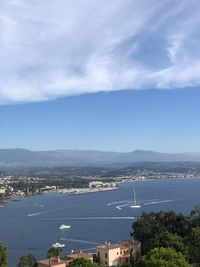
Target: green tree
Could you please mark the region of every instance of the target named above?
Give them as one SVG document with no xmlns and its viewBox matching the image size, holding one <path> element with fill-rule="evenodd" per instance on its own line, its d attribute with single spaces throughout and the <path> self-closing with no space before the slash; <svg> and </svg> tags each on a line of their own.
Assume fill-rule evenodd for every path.
<svg viewBox="0 0 200 267">
<path fill-rule="evenodd" d="M 100 266 L 96 263 L 91 262 L 91 260 L 88 260 L 83 258 L 79 258 L 77 259 L 76 259 L 71 262 L 70 262 L 69 266 L 72 267 L 98 267 Z"/>
<path fill-rule="evenodd" d="M 8 266 L 7 257 L 7 253 L 6 246 L 5 248 L 1 242 L 0 243 L 0 267 L 7 267 Z"/>
<path fill-rule="evenodd" d="M 147 255 L 142 257 L 136 264 L 136 267 L 189 267 L 189 265 L 185 258 L 183 254 L 179 252 L 177 252 L 173 249 L 169 248 L 164 248 L 160 247 L 162 248 L 155 248 L 150 251 Z"/>
<path fill-rule="evenodd" d="M 47 253 L 47 257 L 49 258 L 53 257 L 57 257 L 60 256 L 61 251 L 62 253 L 62 248 L 55 248 L 53 247 L 49 249 Z"/>
<path fill-rule="evenodd" d="M 160 212 L 143 213 L 138 219 L 138 220 L 133 223 L 132 228 L 133 230 L 131 234 L 134 238 L 139 240 L 140 242 L 141 240 L 142 248 L 142 253 L 145 254 L 148 252 L 151 247 L 152 240 L 155 236 L 167 231 L 171 233 L 175 233 L 181 236 L 184 236 L 188 231 L 188 219 L 182 214 L 177 214 L 173 211 L 167 212 L 160 211 Z"/>
<path fill-rule="evenodd" d="M 200 267 L 200 227 L 194 227 L 196 228 L 192 228 L 191 232 L 187 238 L 188 250 L 189 256 L 192 263 L 196 263 L 198 267 L 199 265 Z"/>
<path fill-rule="evenodd" d="M 200 226 L 200 205 L 196 205 L 192 210 L 190 214 L 190 223 L 191 227 L 195 227 Z"/>
<path fill-rule="evenodd" d="M 27 255 L 21 256 L 18 264 L 17 267 L 36 267 L 37 265 L 37 263 L 35 257 L 31 254 Z"/>
<path fill-rule="evenodd" d="M 173 249 L 177 251 L 175 252 L 180 252 L 184 255 L 186 255 L 186 248 L 183 241 L 183 238 L 177 235 L 178 234 L 173 234 L 166 231 L 158 235 L 153 239 L 152 240 L 151 245 L 151 249 L 155 248 L 156 247 L 172 248 Z"/>
</svg>

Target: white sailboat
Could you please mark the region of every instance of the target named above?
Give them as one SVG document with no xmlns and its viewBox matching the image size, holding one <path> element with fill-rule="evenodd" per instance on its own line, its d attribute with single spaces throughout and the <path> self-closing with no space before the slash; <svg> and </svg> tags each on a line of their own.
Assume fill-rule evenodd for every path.
<svg viewBox="0 0 200 267">
<path fill-rule="evenodd" d="M 139 203 L 138 205 L 136 199 L 135 187 L 134 190 L 134 200 L 133 205 L 129 206 L 132 208 L 140 208 L 141 207 Z"/>
</svg>

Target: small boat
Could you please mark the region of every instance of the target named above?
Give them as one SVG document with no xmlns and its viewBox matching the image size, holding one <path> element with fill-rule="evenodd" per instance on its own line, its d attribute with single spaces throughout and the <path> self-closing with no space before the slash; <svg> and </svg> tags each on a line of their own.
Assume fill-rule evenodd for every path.
<svg viewBox="0 0 200 267">
<path fill-rule="evenodd" d="M 129 206 L 132 208 L 140 208 L 141 207 L 139 203 L 138 205 L 136 199 L 135 187 L 134 190 L 134 201 L 133 205 Z"/>
<path fill-rule="evenodd" d="M 56 248 L 61 248 L 65 247 L 65 244 L 57 243 L 51 245 L 53 246 L 51 247 Z"/>
<path fill-rule="evenodd" d="M 69 225 L 62 224 L 59 228 L 60 230 L 69 229 L 72 227 Z"/>
</svg>

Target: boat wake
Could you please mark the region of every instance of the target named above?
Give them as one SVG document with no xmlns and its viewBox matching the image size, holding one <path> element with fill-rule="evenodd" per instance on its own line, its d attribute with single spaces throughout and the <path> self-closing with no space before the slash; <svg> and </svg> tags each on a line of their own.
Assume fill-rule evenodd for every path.
<svg viewBox="0 0 200 267">
<path fill-rule="evenodd" d="M 32 213 L 27 215 L 28 217 L 37 216 L 48 213 L 53 212 L 58 210 L 48 210 L 46 211 L 36 213 Z"/>
<path fill-rule="evenodd" d="M 132 217 L 125 216 L 127 217 L 122 216 L 124 217 L 115 216 L 109 217 L 101 216 L 103 217 L 82 217 L 76 218 L 78 217 L 72 218 L 67 218 L 65 219 L 74 220 L 131 220 L 135 218 L 131 216 Z"/>
<path fill-rule="evenodd" d="M 144 206 L 151 205 L 161 204 L 173 202 L 176 200 L 168 199 L 165 200 L 159 199 L 152 200 L 154 199 L 150 200 L 146 202 L 142 202 L 142 201 L 140 202 L 141 206 L 144 205 Z M 126 202 L 124 201 L 122 202 L 117 202 L 113 202 L 113 206 L 114 204 L 118 204 L 122 203 L 121 204 L 123 205 L 117 205 L 114 207 L 119 210 L 121 210 L 126 207 L 132 207 L 133 203 L 134 205 L 133 201 L 127 200 Z M 123 204 L 122 204 L 124 202 L 126 203 L 125 204 Z"/>
<path fill-rule="evenodd" d="M 144 205 L 152 205 L 166 203 L 167 203 L 175 201 L 170 199 L 168 200 L 163 200 L 148 202 L 142 204 Z"/>
<path fill-rule="evenodd" d="M 82 249 L 82 251 L 95 251 L 96 249 L 96 247 L 90 247 L 92 248 Z"/>
<path fill-rule="evenodd" d="M 99 243 L 91 241 L 85 240 L 76 239 L 70 238 L 60 238 L 61 241 L 75 242 L 79 243 L 90 244 L 95 245 L 99 244 Z"/>
<path fill-rule="evenodd" d="M 123 207 L 130 206 L 131 202 L 130 201 L 125 204 L 123 205 L 116 206 L 116 209 L 121 210 Z"/>
<path fill-rule="evenodd" d="M 34 206 L 42 208 L 46 207 L 45 206 L 44 204 L 37 204 L 37 202 Z"/>
<path fill-rule="evenodd" d="M 107 204 L 108 206 L 122 203 L 128 202 L 130 200 L 122 200 L 124 201 L 120 201 L 112 202 Z"/>
<path fill-rule="evenodd" d="M 44 214 L 49 213 L 60 211 L 66 210 L 66 208 L 61 208 L 59 209 L 55 209 L 43 211 L 42 212 L 32 213 L 27 215 L 28 217 L 37 216 Z"/>
<path fill-rule="evenodd" d="M 133 220 L 137 217 L 133 216 L 114 216 L 110 217 L 104 216 L 102 217 L 54 217 L 45 217 L 37 219 L 37 220 L 42 221 L 61 221 L 65 220 L 70 221 L 83 220 L 87 221 L 92 220 L 96 221 L 94 220 Z M 26 216 L 30 216 L 29 217 L 40 215 L 38 214 L 30 214 Z"/>
</svg>

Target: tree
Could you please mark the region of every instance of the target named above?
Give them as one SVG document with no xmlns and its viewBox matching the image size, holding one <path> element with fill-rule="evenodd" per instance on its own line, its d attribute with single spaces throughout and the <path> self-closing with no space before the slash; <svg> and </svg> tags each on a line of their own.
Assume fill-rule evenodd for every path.
<svg viewBox="0 0 200 267">
<path fill-rule="evenodd" d="M 164 248 L 160 247 L 162 248 L 155 248 L 150 251 L 147 255 L 142 257 L 136 264 L 136 267 L 189 267 L 189 265 L 186 260 L 182 253 L 178 252 L 177 253 L 174 249 L 168 248 Z"/>
<path fill-rule="evenodd" d="M 71 262 L 70 262 L 69 266 L 72 267 L 98 267 L 100 266 L 96 263 L 91 262 L 91 260 L 88 260 L 83 258 L 79 258 L 77 259 L 76 259 Z"/>
<path fill-rule="evenodd" d="M 0 267 L 7 267 L 8 266 L 7 257 L 7 253 L 6 246 L 5 248 L 1 242 L 0 243 Z"/>
<path fill-rule="evenodd" d="M 184 236 L 187 232 L 188 234 L 188 219 L 182 214 L 176 214 L 174 211 L 166 212 L 161 211 L 157 213 L 153 212 L 147 213 L 143 213 L 138 219 L 138 220 L 133 223 L 132 227 L 133 231 L 131 234 L 134 238 L 139 240 L 140 242 L 141 240 L 142 248 L 142 253 L 145 254 L 150 250 L 151 246 L 152 240 L 155 236 L 167 231 L 171 233 L 175 233 L 181 236 Z"/>
<path fill-rule="evenodd" d="M 191 262 L 194 263 L 198 264 L 199 267 L 200 265 L 200 227 L 194 227 L 196 228 L 192 228 L 191 232 L 187 238 L 188 247 L 188 251 Z"/>
<path fill-rule="evenodd" d="M 57 257 L 60 256 L 61 251 L 62 253 L 62 248 L 58 248 L 60 247 L 56 248 L 53 247 L 49 249 L 47 253 L 47 257 L 49 258 L 53 257 Z"/>
<path fill-rule="evenodd" d="M 200 226 L 200 205 L 196 205 L 192 210 L 190 214 L 190 223 L 191 227 L 195 227 Z"/>
<path fill-rule="evenodd" d="M 186 255 L 186 248 L 183 242 L 183 238 L 177 235 L 178 234 L 173 234 L 166 231 L 158 235 L 152 240 L 151 245 L 151 249 L 155 248 L 156 247 L 172 248 L 173 249 L 177 251 L 175 252 L 180 252 L 184 255 Z"/>
<path fill-rule="evenodd" d="M 21 256 L 18 264 L 17 267 L 36 267 L 37 265 L 37 263 L 35 258 L 32 254 L 28 254 L 30 255 Z"/>
</svg>

